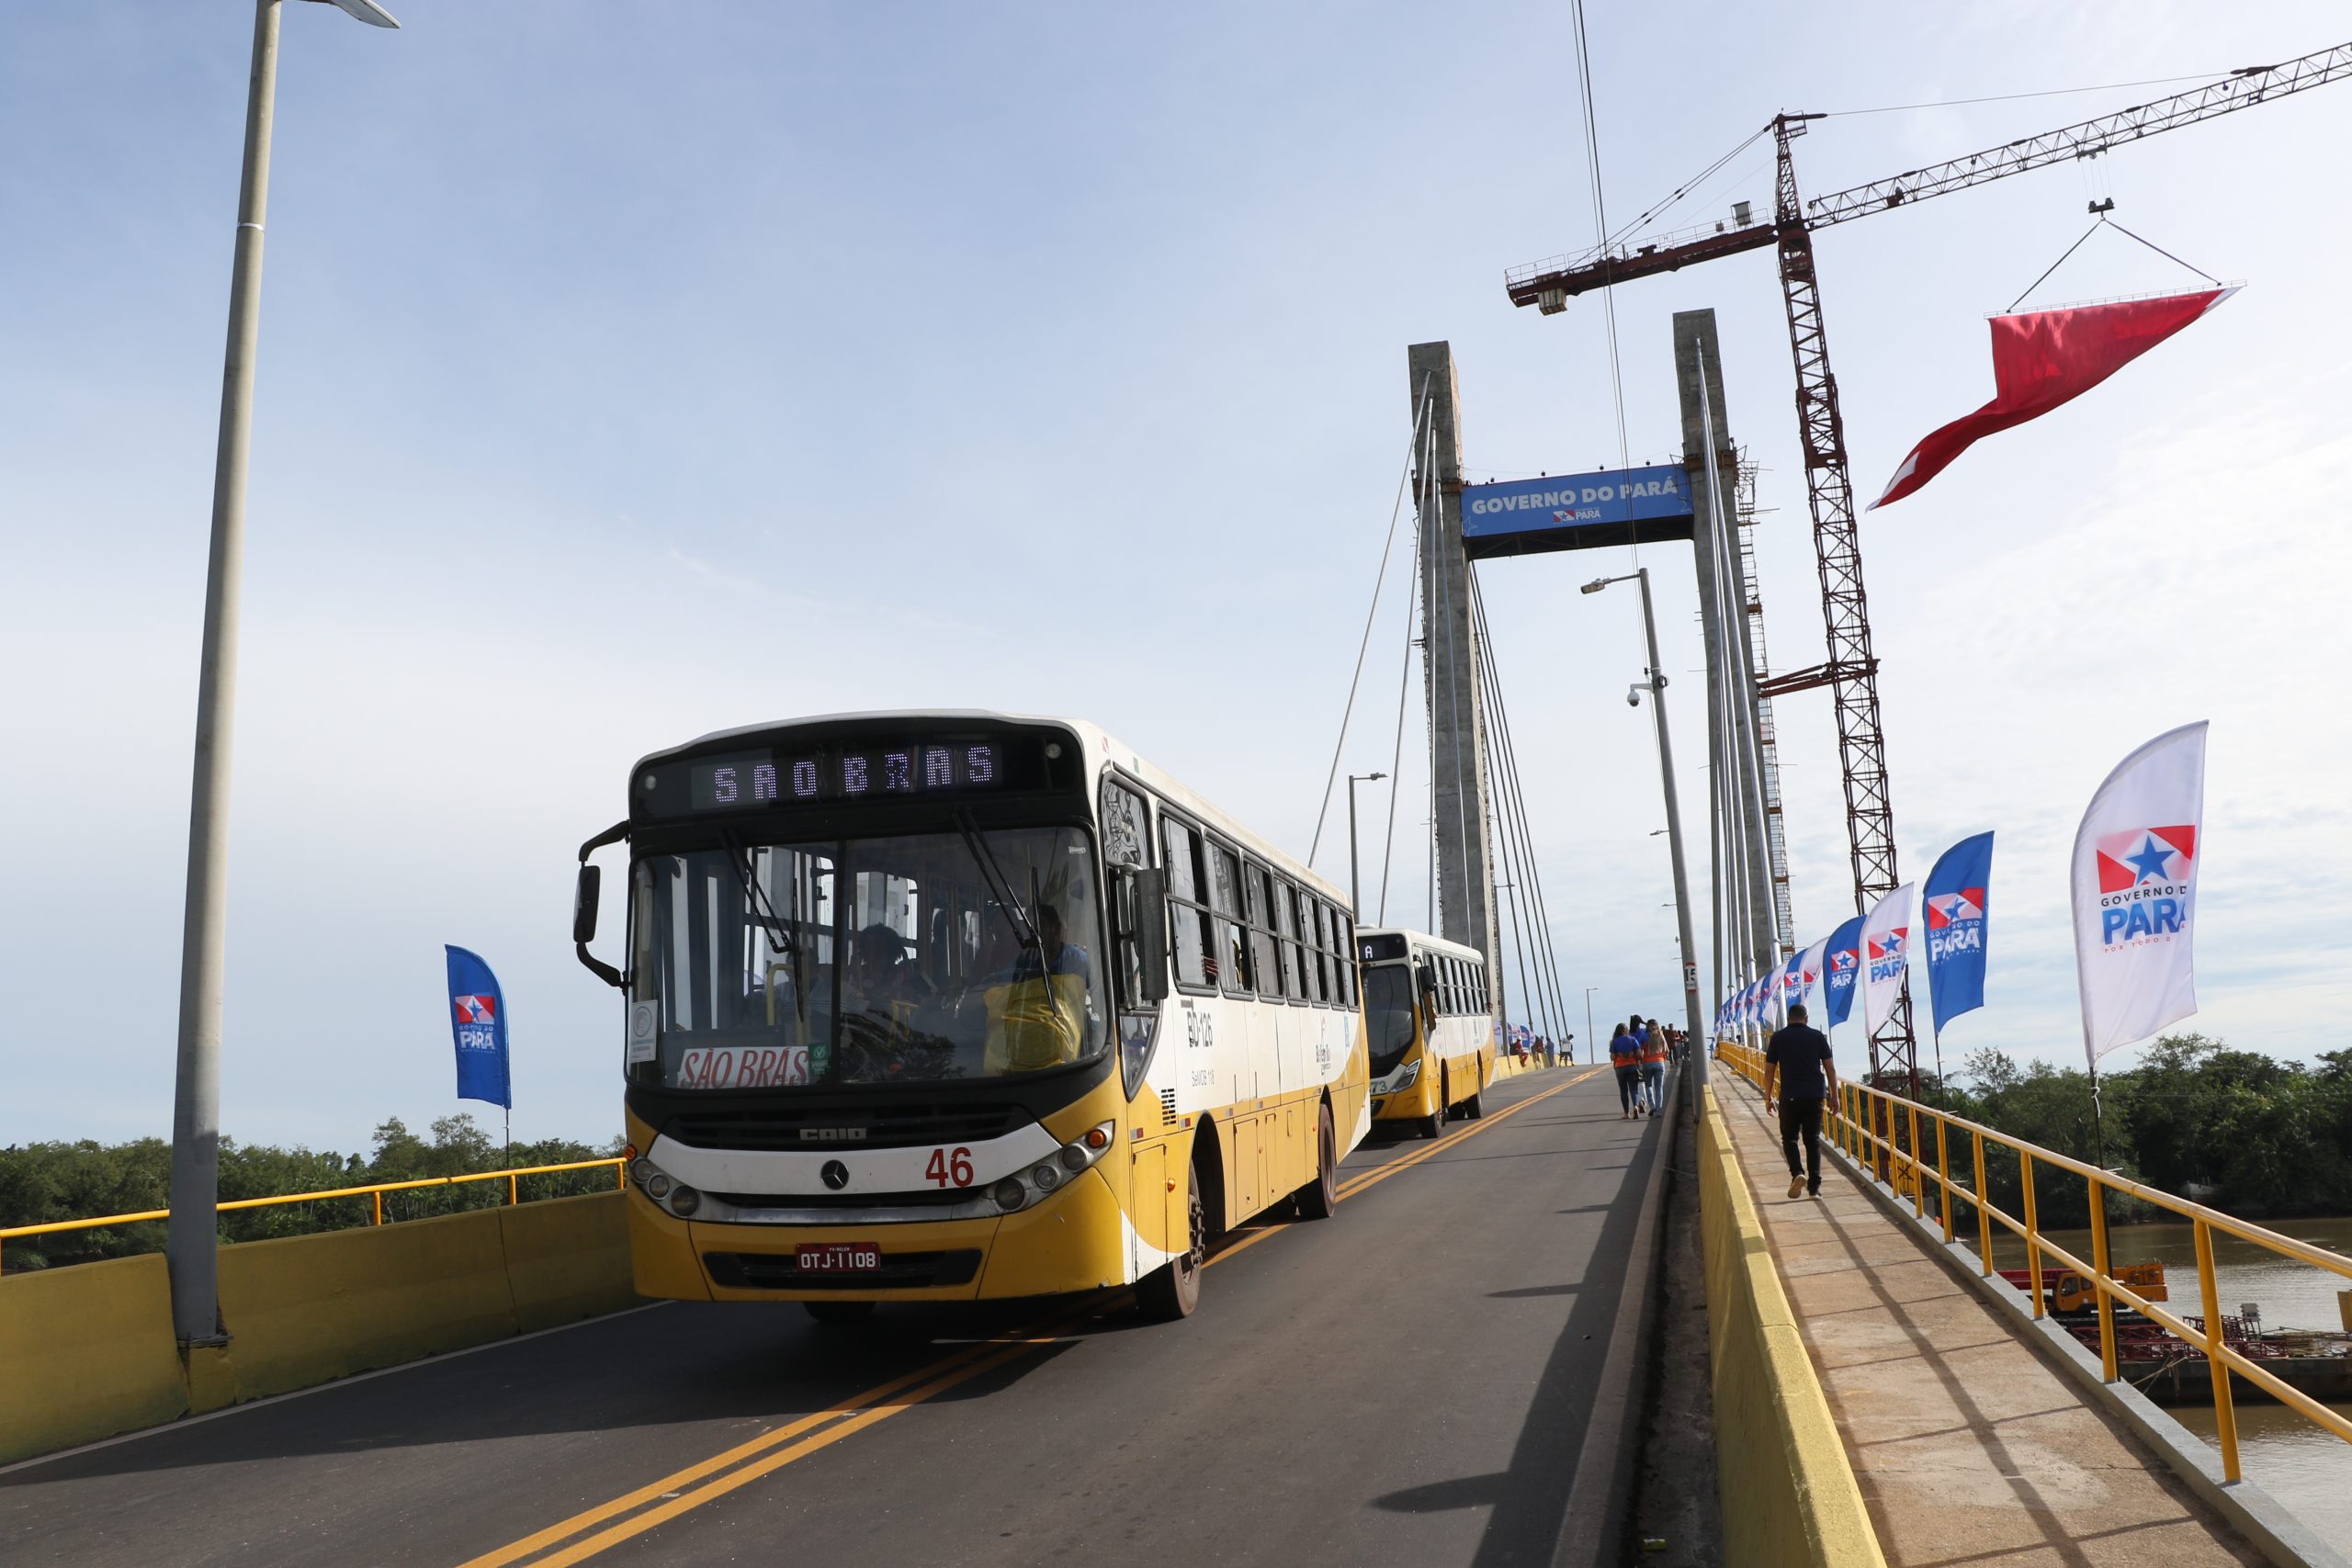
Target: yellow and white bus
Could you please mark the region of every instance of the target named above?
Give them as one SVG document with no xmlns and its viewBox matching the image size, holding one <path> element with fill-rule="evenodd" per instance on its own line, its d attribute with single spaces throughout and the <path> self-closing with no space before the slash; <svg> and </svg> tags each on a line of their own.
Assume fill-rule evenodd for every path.
<svg viewBox="0 0 2352 1568">
<path fill-rule="evenodd" d="M 879 1302 L 1022 1297 L 1131 1284 L 1149 1314 L 1189 1315 L 1216 1236 L 1280 1202 L 1317 1218 L 1334 1210 L 1338 1163 L 1369 1131 L 1368 1082 L 1351 913 L 1342 894 L 1085 722 L 947 710 L 831 716 L 722 732 L 645 758 L 630 771 L 628 818 L 583 846 L 573 934 L 582 964 L 625 991 L 628 1224 L 637 1290 L 654 1298 L 803 1301 L 820 1321 L 851 1320 Z M 592 852 L 626 840 L 628 854 L 627 966 L 593 956 L 600 878 Z"/>
<path fill-rule="evenodd" d="M 1359 931 L 1356 950 L 1362 971 L 1374 1120 L 1413 1122 L 1424 1137 L 1436 1138 L 1453 1114 L 1474 1120 L 1483 1115 L 1483 1091 L 1495 1074 L 1498 1035 L 1484 958 L 1476 949 L 1403 929 Z"/>
</svg>

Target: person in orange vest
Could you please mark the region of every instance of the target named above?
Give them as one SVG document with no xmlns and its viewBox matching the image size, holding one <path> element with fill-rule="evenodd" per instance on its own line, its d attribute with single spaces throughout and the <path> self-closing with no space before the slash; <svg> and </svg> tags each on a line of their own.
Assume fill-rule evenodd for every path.
<svg viewBox="0 0 2352 1568">
<path fill-rule="evenodd" d="M 1610 1045 L 1611 1061 L 1621 1096 L 1621 1120 L 1638 1119 L 1641 1113 L 1639 1055 L 1640 1045 L 1630 1023 L 1620 1026 Z"/>
<path fill-rule="evenodd" d="M 1665 1032 L 1655 1019 L 1648 1021 L 1640 1055 L 1641 1072 L 1645 1089 L 1652 1112 L 1656 1113 L 1663 1108 L 1664 1080 L 1669 1049 Z"/>
</svg>

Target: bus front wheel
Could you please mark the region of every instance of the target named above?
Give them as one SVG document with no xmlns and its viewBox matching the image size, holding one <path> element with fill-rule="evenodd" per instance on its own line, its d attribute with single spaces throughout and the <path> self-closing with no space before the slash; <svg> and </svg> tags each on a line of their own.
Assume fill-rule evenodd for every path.
<svg viewBox="0 0 2352 1568">
<path fill-rule="evenodd" d="M 1448 1117 L 1450 1098 L 1450 1079 L 1445 1069 L 1442 1067 L 1438 1096 L 1433 1112 L 1420 1120 L 1419 1129 L 1421 1137 L 1433 1140 L 1441 1136 Z"/>
<path fill-rule="evenodd" d="M 1320 1107 L 1319 1118 L 1317 1175 L 1294 1194 L 1297 1213 L 1303 1220 L 1328 1219 L 1335 1213 L 1338 1201 L 1336 1168 L 1336 1139 L 1331 1108 L 1327 1102 Z"/>
<path fill-rule="evenodd" d="M 1200 1183 L 1196 1173 L 1188 1175 L 1188 1208 L 1191 1247 L 1145 1277 L 1136 1287 L 1136 1303 L 1144 1317 L 1158 1321 L 1177 1321 L 1190 1316 L 1197 1306 L 1200 1294 L 1200 1273 L 1206 1256 L 1207 1230 Z"/>
</svg>

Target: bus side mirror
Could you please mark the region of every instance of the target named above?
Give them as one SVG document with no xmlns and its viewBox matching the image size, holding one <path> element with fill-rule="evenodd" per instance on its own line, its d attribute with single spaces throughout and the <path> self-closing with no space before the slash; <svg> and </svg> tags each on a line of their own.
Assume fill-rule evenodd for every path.
<svg viewBox="0 0 2352 1568">
<path fill-rule="evenodd" d="M 572 924 L 572 935 L 575 944 L 583 945 L 593 941 L 597 928 L 601 876 L 601 869 L 594 864 L 582 864 L 578 871 Z"/>
<path fill-rule="evenodd" d="M 1133 906 L 1127 913 L 1128 929 L 1136 944 L 1139 974 L 1137 1002 L 1155 1007 L 1170 994 L 1170 941 L 1167 874 L 1161 870 L 1143 867 L 1125 879 Z"/>
<path fill-rule="evenodd" d="M 580 865 L 576 883 L 572 927 L 576 958 L 587 969 L 611 987 L 625 987 L 628 980 L 619 970 L 594 956 L 587 949 L 596 931 L 601 878 L 600 868 L 589 863 L 589 856 L 600 848 L 623 840 L 628 835 L 629 824 L 626 818 L 582 844 L 579 852 Z"/>
</svg>

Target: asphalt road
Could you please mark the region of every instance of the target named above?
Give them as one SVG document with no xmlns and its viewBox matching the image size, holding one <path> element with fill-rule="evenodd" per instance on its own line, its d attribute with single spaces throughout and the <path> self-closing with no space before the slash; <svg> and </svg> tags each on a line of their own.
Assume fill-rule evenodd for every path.
<svg viewBox="0 0 2352 1568">
<path fill-rule="evenodd" d="M 11 1564 L 1069 1564 L 1113 1559 L 1295 1564 L 1551 1564 L 1616 1316 L 1622 1279 L 1660 1127 L 1620 1121 L 1610 1074 L 1580 1068 L 1513 1079 L 1489 1090 L 1487 1116 L 1432 1143 L 1374 1137 L 1344 1163 L 1340 1213 L 1332 1222 L 1272 1224 L 1234 1237 L 1205 1275 L 1200 1313 L 1182 1325 L 1142 1325 L 1119 1296 L 1004 1308 L 887 1308 L 859 1329 L 820 1328 L 797 1306 L 664 1304 L 389 1371 L 0 1472 L 0 1562 Z"/>
</svg>

